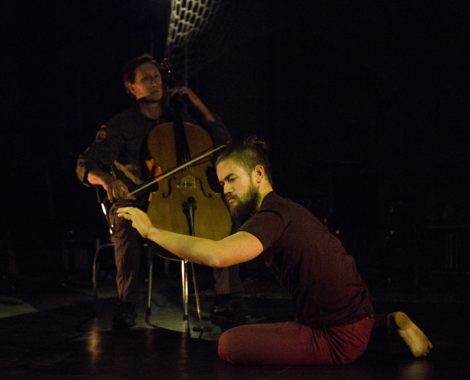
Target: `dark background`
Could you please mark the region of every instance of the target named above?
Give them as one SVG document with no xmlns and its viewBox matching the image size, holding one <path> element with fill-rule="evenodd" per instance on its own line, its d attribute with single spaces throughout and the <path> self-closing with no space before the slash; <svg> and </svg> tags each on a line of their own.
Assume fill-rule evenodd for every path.
<svg viewBox="0 0 470 380">
<path fill-rule="evenodd" d="M 276 191 L 305 204 L 336 231 L 364 268 L 378 274 L 399 274 L 409 279 L 426 276 L 444 268 L 451 277 L 470 272 L 466 255 L 470 246 L 465 228 L 470 223 L 469 162 L 469 31 L 470 7 L 465 1 L 240 1 L 221 1 L 221 10 L 212 27 L 191 48 L 188 83 L 214 112 L 220 115 L 236 138 L 256 132 L 271 141 Z M 161 42 L 165 29 L 160 12 L 165 2 L 109 0 L 99 1 L 2 2 L 2 98 L 1 155 L 3 165 L 2 250 L 2 273 L 13 271 L 18 275 L 57 274 L 61 269 L 64 244 L 97 237 L 104 228 L 93 190 L 81 185 L 74 174 L 77 155 L 92 141 L 99 126 L 129 103 L 120 80 L 123 63 L 134 56 L 151 50 L 161 59 Z M 8 262 L 14 252 L 15 268 Z"/>
</svg>

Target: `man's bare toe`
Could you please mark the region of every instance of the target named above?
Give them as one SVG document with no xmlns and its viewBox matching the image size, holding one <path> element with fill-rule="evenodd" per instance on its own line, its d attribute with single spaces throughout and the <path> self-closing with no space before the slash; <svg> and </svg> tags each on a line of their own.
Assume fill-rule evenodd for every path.
<svg viewBox="0 0 470 380">
<path fill-rule="evenodd" d="M 392 329 L 396 328 L 396 333 L 402 338 L 409 348 L 414 357 L 418 358 L 419 357 L 427 356 L 433 346 L 431 342 L 421 329 L 404 313 L 399 311 L 389 314 L 390 322 L 390 326 Z"/>
</svg>

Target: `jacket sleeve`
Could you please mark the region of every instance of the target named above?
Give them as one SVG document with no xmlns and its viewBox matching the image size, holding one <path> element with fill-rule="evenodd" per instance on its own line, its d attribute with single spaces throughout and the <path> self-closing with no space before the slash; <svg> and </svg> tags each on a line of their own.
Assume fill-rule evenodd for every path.
<svg viewBox="0 0 470 380">
<path fill-rule="evenodd" d="M 119 153 L 123 144 L 123 139 L 116 126 L 111 127 L 107 124 L 103 124 L 97 132 L 95 139 L 89 147 L 84 152 L 80 154 L 77 160 L 76 173 L 80 181 L 85 185 L 89 186 L 87 178 L 89 172 L 99 172 L 110 173 L 113 161 L 118 158 Z"/>
<path fill-rule="evenodd" d="M 230 143 L 232 138 L 230 133 L 228 129 L 218 116 L 216 116 L 216 122 L 207 122 L 207 121 L 203 123 L 204 127 L 211 137 L 215 146 L 226 144 Z"/>
</svg>

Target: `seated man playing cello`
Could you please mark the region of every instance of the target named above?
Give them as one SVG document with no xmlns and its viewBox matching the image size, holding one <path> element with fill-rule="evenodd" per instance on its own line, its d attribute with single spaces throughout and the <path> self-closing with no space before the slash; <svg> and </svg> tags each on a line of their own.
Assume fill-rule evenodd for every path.
<svg viewBox="0 0 470 380">
<path fill-rule="evenodd" d="M 133 59 L 125 65 L 123 76 L 124 85 L 127 92 L 133 99 L 132 105 L 106 122 L 100 127 L 92 144 L 78 157 L 76 170 L 79 180 L 87 186 L 93 185 L 102 187 L 106 192 L 109 201 L 112 205 L 109 211 L 108 219 L 113 230 L 112 239 L 114 243 L 116 270 L 116 280 L 118 303 L 113 320 L 113 329 L 128 328 L 135 325 L 136 313 L 135 305 L 142 246 L 142 239 L 127 220 L 116 217 L 116 209 L 125 204 L 147 210 L 149 194 L 145 191 L 129 197 L 129 194 L 141 184 L 151 179 L 151 174 L 144 160 L 148 158 L 147 139 L 150 132 L 163 123 L 171 120 L 170 100 L 178 97 L 180 101 L 189 105 L 194 118 L 210 136 L 215 146 L 230 142 L 230 135 L 227 129 L 213 114 L 196 94 L 188 87 L 176 87 L 166 91 L 164 72 L 152 56 L 145 54 Z M 235 269 L 216 271 L 215 291 L 220 300 L 228 299 L 232 291 L 240 290 L 241 285 L 225 280 L 229 278 L 235 281 L 239 278 Z"/>
</svg>

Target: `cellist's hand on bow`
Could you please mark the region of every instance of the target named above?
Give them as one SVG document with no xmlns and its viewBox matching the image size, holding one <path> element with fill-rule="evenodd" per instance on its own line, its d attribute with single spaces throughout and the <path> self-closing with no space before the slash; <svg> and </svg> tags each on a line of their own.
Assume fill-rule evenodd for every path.
<svg viewBox="0 0 470 380">
<path fill-rule="evenodd" d="M 114 180 L 106 184 L 105 189 L 107 192 L 108 197 L 111 202 L 118 200 L 131 199 L 135 199 L 135 197 L 131 196 L 129 192 L 128 188 L 124 182 L 120 180 Z"/>
<path fill-rule="evenodd" d="M 170 96 L 179 95 L 188 100 L 192 105 L 194 107 L 202 114 L 206 121 L 211 122 L 215 121 L 215 117 L 199 97 L 195 94 L 193 90 L 187 87 L 176 87 L 170 90 Z"/>
<path fill-rule="evenodd" d="M 132 222 L 132 226 L 137 229 L 137 230 L 142 237 L 147 238 L 150 230 L 153 226 L 147 214 L 143 211 L 137 208 L 133 207 L 122 207 L 117 210 L 118 216 L 123 218 Z"/>
</svg>

